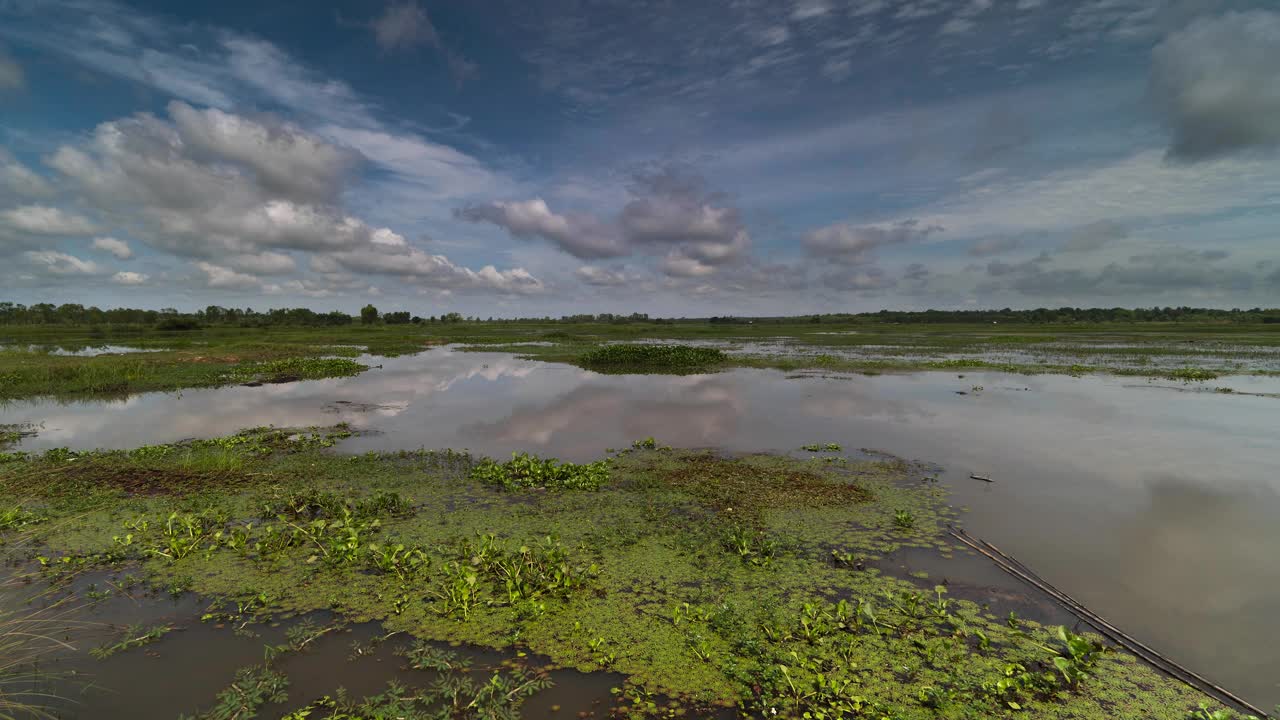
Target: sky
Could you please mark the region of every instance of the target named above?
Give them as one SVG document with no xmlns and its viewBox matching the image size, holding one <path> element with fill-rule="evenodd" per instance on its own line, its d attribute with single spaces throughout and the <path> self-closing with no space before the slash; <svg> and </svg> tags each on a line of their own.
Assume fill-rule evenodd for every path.
<svg viewBox="0 0 1280 720">
<path fill-rule="evenodd" d="M 621 311 L 670 316 L 765 315 L 912 309 L 1154 306 L 1280 307 L 1280 7 L 1271 0 L 417 0 L 212 1 L 0 0 L 0 300 L 189 309 L 210 305 L 355 310 L 369 301 L 385 310 L 509 317 Z"/>
</svg>

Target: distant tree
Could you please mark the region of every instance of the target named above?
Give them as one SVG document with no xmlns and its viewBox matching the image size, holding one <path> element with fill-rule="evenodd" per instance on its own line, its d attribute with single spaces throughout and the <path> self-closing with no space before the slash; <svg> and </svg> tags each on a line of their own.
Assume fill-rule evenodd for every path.
<svg viewBox="0 0 1280 720">
<path fill-rule="evenodd" d="M 377 324 L 379 317 L 379 312 L 376 307 L 371 304 L 368 304 L 362 308 L 360 312 L 362 324 Z"/>
<path fill-rule="evenodd" d="M 384 314 L 383 319 L 388 324 L 409 324 L 411 320 L 411 314 L 407 311 L 400 311 L 398 312 L 389 312 Z"/>
</svg>

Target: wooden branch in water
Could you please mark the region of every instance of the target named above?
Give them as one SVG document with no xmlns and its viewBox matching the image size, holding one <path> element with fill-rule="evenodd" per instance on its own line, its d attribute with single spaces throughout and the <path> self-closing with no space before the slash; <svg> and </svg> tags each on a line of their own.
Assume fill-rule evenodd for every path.
<svg viewBox="0 0 1280 720">
<path fill-rule="evenodd" d="M 976 473 L 971 473 L 970 478 L 990 483 L 994 482 L 992 478 L 988 476 L 981 475 Z"/>
<path fill-rule="evenodd" d="M 963 529 L 949 528 L 950 534 L 977 552 L 989 558 L 1001 569 L 1040 590 L 1114 642 L 1170 676 L 1226 704 L 1233 704 L 1255 714 L 1261 718 L 1269 718 L 1266 713 L 1233 693 L 1168 658 L 1119 629 L 1074 599 L 1047 582 L 1027 566 L 985 540 L 971 538 Z"/>
</svg>

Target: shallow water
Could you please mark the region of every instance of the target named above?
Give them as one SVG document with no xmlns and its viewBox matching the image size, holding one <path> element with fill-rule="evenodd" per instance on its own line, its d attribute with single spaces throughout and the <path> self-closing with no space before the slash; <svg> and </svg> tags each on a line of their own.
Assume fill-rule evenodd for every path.
<svg viewBox="0 0 1280 720">
<path fill-rule="evenodd" d="M 384 366 L 353 378 L 136 396 L 124 401 L 83 403 L 19 402 L 0 409 L 0 423 L 44 423 L 39 435 L 23 441 L 22 449 L 53 447 L 125 447 L 226 433 L 257 425 L 297 426 L 346 422 L 369 432 L 344 443 L 344 450 L 452 447 L 497 456 L 519 449 L 584 461 L 649 435 L 668 445 L 794 452 L 801 444 L 832 441 L 940 464 L 969 532 L 992 541 L 1129 633 L 1265 707 L 1279 702 L 1280 564 L 1274 561 L 1280 533 L 1280 399 L 1260 395 L 1280 393 L 1280 377 L 1223 377 L 1205 386 L 1109 377 L 1024 376 L 995 373 L 920 373 L 873 376 L 790 376 L 769 370 L 739 370 L 702 376 L 600 375 L 572 367 L 518 360 L 506 354 L 454 352 L 441 348 L 410 357 L 374 360 Z M 973 471 L 994 478 L 990 484 L 968 478 Z M 1235 394 L 1207 391 L 1230 386 Z"/>
</svg>

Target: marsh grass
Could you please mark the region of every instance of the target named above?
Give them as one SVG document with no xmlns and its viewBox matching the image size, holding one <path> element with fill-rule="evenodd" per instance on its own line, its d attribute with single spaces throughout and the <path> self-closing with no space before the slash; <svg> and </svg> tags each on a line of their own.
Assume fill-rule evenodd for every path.
<svg viewBox="0 0 1280 720">
<path fill-rule="evenodd" d="M 588 368 L 606 368 L 677 369 L 710 368 L 724 363 L 728 358 L 722 350 L 715 348 L 670 344 L 610 344 L 591 349 L 578 357 L 579 364 Z"/>
<path fill-rule="evenodd" d="M 37 718 L 55 718 L 50 706 L 65 700 L 53 690 L 63 678 L 60 674 L 41 670 L 41 664 L 52 656 L 76 650 L 74 645 L 66 639 L 71 632 L 87 629 L 91 624 L 75 618 L 74 610 L 66 600 L 51 601 L 46 597 L 36 597 L 19 609 L 0 610 L 0 720 L 13 720 Z M 0 592 L 16 594 L 19 590 L 14 580 L 0 584 Z"/>
</svg>

